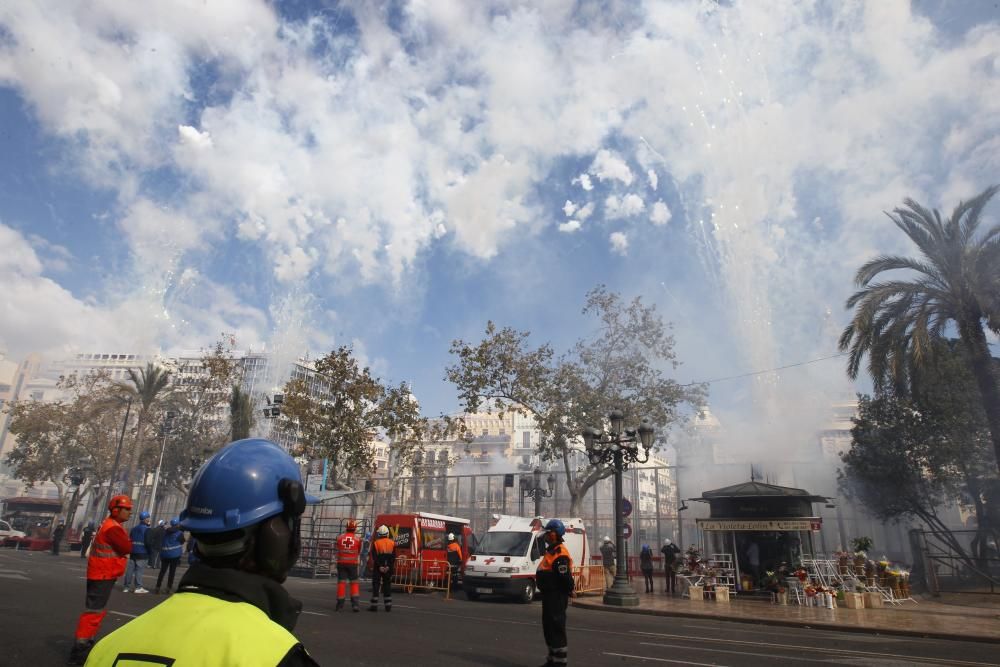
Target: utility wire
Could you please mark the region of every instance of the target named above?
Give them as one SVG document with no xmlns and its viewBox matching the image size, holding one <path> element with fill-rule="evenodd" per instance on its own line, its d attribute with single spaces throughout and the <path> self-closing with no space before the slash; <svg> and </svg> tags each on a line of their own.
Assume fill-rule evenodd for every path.
<svg viewBox="0 0 1000 667">
<path fill-rule="evenodd" d="M 755 376 L 806 365 L 837 358 L 845 356 L 850 353 L 845 352 L 829 356 L 800 362 L 783 366 L 731 376 L 711 379 L 698 382 L 692 382 L 680 385 L 678 386 L 685 387 L 703 384 L 707 384 Z"/>
</svg>

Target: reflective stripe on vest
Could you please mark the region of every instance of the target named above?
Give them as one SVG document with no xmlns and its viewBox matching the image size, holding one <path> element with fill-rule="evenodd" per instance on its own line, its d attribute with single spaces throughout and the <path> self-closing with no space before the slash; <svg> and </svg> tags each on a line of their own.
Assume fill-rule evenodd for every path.
<svg viewBox="0 0 1000 667">
<path fill-rule="evenodd" d="M 89 655 L 88 663 L 94 665 L 134 664 L 130 662 L 116 662 L 125 654 L 141 654 L 147 662 L 134 663 L 154 665 L 172 664 L 178 667 L 186 665 L 238 665 L 242 667 L 275 667 L 298 641 L 289 631 L 269 619 L 263 611 L 248 603 L 227 601 L 196 593 L 183 592 L 175 594 L 149 611 L 134 619 L 98 642 Z"/>
</svg>

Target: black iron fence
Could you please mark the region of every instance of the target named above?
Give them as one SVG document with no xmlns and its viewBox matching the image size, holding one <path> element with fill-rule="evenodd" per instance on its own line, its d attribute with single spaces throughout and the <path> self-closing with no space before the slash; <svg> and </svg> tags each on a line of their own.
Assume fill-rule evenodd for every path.
<svg viewBox="0 0 1000 667">
<path fill-rule="evenodd" d="M 946 534 L 942 532 L 916 529 L 909 532 L 914 552 L 920 556 L 915 559 L 913 577 L 925 586 L 927 591 L 936 595 L 943 592 L 956 593 L 1000 593 L 1000 553 L 997 548 L 997 536 L 973 530 L 956 530 Z"/>
</svg>

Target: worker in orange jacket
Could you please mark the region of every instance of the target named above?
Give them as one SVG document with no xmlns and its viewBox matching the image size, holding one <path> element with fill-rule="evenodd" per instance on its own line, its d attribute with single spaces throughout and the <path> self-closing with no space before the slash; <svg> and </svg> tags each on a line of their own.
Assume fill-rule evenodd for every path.
<svg viewBox="0 0 1000 667">
<path fill-rule="evenodd" d="M 131 539 L 122 524 L 128 521 L 132 510 L 132 501 L 128 495 L 115 495 L 109 502 L 109 515 L 101 525 L 93 539 L 87 564 L 85 610 L 79 617 L 74 642 L 68 664 L 83 665 L 94 643 L 102 622 L 107 613 L 106 608 L 117 578 L 125 573 L 127 562 L 132 546 Z"/>
<path fill-rule="evenodd" d="M 373 566 L 372 571 L 372 594 L 369 611 L 376 612 L 380 591 L 383 598 L 386 612 L 390 612 L 392 605 L 392 588 L 391 584 L 395 561 L 395 542 L 391 537 L 387 525 L 380 525 L 376 532 L 378 537 L 373 543 L 371 550 Z"/>
<path fill-rule="evenodd" d="M 461 546 L 458 542 L 454 533 L 448 533 L 447 556 L 450 572 L 450 587 L 452 592 L 456 591 L 458 587 L 458 577 L 461 566 L 464 559 Z"/>
<path fill-rule="evenodd" d="M 353 612 L 360 611 L 359 597 L 360 591 L 358 576 L 361 549 L 363 540 L 357 535 L 357 523 L 353 520 L 349 520 L 346 525 L 346 531 L 336 539 L 337 561 L 337 574 L 338 578 L 336 610 L 339 611 L 344 607 L 347 583 L 350 583 L 350 593 Z"/>
</svg>

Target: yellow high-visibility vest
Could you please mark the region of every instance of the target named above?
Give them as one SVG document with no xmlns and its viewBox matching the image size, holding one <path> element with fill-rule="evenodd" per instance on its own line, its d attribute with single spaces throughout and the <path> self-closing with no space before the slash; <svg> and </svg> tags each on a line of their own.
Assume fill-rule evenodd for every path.
<svg viewBox="0 0 1000 667">
<path fill-rule="evenodd" d="M 92 650 L 86 663 L 87 667 L 147 667 L 167 665 L 174 667 L 275 667 L 298 641 L 289 631 L 273 621 L 259 608 L 244 602 L 230 602 L 199 593 L 184 592 L 173 595 L 162 603 L 123 626 L 98 642 Z"/>
</svg>

